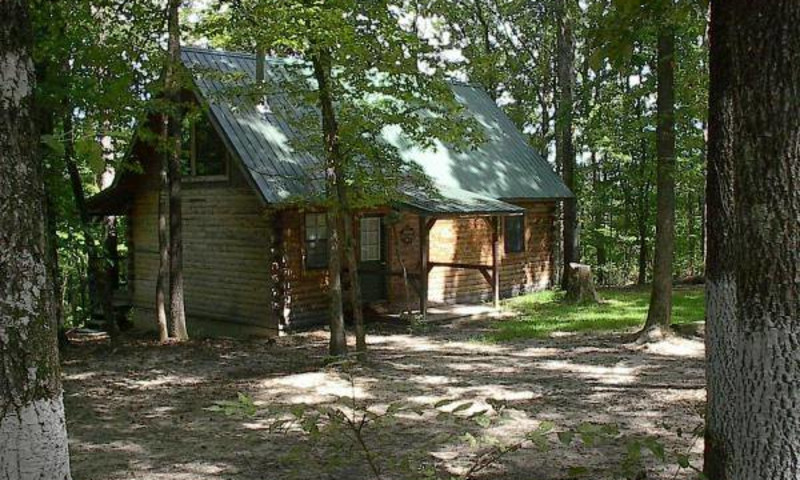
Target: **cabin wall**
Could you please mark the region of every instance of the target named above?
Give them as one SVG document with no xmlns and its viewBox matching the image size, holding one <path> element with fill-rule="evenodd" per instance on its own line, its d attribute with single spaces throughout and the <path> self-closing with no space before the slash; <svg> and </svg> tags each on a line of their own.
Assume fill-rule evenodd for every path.
<svg viewBox="0 0 800 480">
<path fill-rule="evenodd" d="M 526 209 L 525 220 L 525 251 L 517 253 L 505 253 L 503 227 L 499 239 L 500 279 L 500 297 L 508 297 L 549 288 L 551 263 L 550 253 L 555 207 L 555 202 L 515 202 Z M 491 229 L 486 219 L 478 217 L 465 218 L 437 220 L 430 232 L 429 249 L 429 262 L 492 265 Z M 479 271 L 437 266 L 430 271 L 428 279 L 428 300 L 432 302 L 451 303 L 487 300 L 491 299 L 491 287 Z M 399 250 L 408 270 L 412 272 L 419 272 L 419 240 L 417 236 L 411 244 L 400 244 Z M 395 302 L 405 303 L 405 288 L 402 277 L 394 277 L 391 282 L 391 297 Z M 418 216 L 405 214 L 396 228 L 400 231 L 404 228 L 418 229 Z M 411 304 L 416 308 L 418 300 L 416 290 L 411 288 Z M 392 270 L 400 269 L 400 261 L 392 256 Z"/>
<path fill-rule="evenodd" d="M 263 205 L 238 171 L 232 170 L 229 180 L 220 182 L 183 181 L 183 220 L 185 305 L 189 335 L 276 335 L 278 331 L 277 323 L 270 311 L 270 225 Z M 155 327 L 155 290 L 159 264 L 158 245 L 158 206 L 157 175 L 147 175 L 146 183 L 135 196 L 130 215 L 133 255 L 132 298 L 137 324 Z"/>
<path fill-rule="evenodd" d="M 555 202 L 526 202 L 517 204 L 525 208 L 525 251 L 517 253 L 505 253 L 502 227 L 500 239 L 500 253 L 501 297 L 507 297 L 548 288 L 550 284 L 550 248 L 555 207 Z M 287 263 L 288 294 L 287 319 L 291 328 L 326 322 L 329 304 L 327 270 L 305 270 L 303 265 L 304 231 L 303 212 L 296 210 L 287 210 L 282 213 L 283 230 Z M 388 303 L 389 310 L 418 309 L 419 299 L 417 290 L 420 266 L 419 233 L 419 216 L 404 212 L 396 224 L 388 227 L 387 235 Z M 491 231 L 485 218 L 473 217 L 460 219 L 438 219 L 430 233 L 430 262 L 463 263 L 491 265 Z M 491 299 L 491 287 L 479 271 L 436 266 L 429 274 L 429 301 L 443 303 L 472 302 Z M 404 266 L 409 278 L 408 289 L 402 274 Z"/>
</svg>

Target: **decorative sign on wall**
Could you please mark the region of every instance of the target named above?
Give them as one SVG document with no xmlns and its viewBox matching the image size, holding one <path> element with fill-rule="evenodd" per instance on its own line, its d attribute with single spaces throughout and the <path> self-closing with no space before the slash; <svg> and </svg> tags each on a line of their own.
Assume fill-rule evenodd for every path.
<svg viewBox="0 0 800 480">
<path fill-rule="evenodd" d="M 411 225 L 406 225 L 400 232 L 400 238 L 403 243 L 408 245 L 412 243 L 414 239 L 414 229 Z"/>
</svg>

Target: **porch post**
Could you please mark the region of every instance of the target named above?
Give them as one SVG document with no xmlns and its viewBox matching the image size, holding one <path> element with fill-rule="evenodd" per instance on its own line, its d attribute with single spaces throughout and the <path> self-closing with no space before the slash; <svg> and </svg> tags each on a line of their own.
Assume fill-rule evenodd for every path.
<svg viewBox="0 0 800 480">
<path fill-rule="evenodd" d="M 427 313 L 428 285 L 428 280 L 429 242 L 429 230 L 427 224 L 427 218 L 421 214 L 419 217 L 419 225 L 418 229 L 420 238 L 419 242 L 420 250 L 420 290 L 419 294 L 420 306 L 420 313 L 423 319 L 426 319 Z"/>
<path fill-rule="evenodd" d="M 492 231 L 492 290 L 493 304 L 494 308 L 499 308 L 500 279 L 499 256 L 499 240 L 500 220 L 500 216 L 494 216 L 491 223 Z"/>
</svg>

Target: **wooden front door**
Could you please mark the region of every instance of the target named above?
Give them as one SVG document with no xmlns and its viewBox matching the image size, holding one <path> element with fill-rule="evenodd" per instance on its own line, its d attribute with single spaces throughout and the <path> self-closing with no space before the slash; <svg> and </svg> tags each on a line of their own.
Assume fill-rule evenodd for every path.
<svg viewBox="0 0 800 480">
<path fill-rule="evenodd" d="M 387 299 L 387 284 L 386 271 L 387 267 L 386 254 L 386 235 L 381 216 L 366 216 L 359 219 L 359 275 L 363 302 L 373 302 Z"/>
</svg>

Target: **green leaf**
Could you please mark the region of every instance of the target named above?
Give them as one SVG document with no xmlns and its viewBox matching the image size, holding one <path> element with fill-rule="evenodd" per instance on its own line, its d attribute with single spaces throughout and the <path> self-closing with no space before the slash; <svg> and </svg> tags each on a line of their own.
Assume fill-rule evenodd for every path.
<svg viewBox="0 0 800 480">
<path fill-rule="evenodd" d="M 488 416 L 484 415 L 480 415 L 474 418 L 474 419 L 476 423 L 480 426 L 484 428 L 488 428 L 491 424 L 491 420 Z"/>
<path fill-rule="evenodd" d="M 575 435 L 573 431 L 562 431 L 557 434 L 559 441 L 566 446 L 569 446 L 572 442 L 574 438 L 574 434 Z"/>
<path fill-rule="evenodd" d="M 689 468 L 690 464 L 690 462 L 688 456 L 684 455 L 678 455 L 677 459 L 678 465 L 682 468 Z"/>
<path fill-rule="evenodd" d="M 469 409 L 473 406 L 473 402 L 467 402 L 459 405 L 450 412 L 453 414 Z"/>
</svg>

